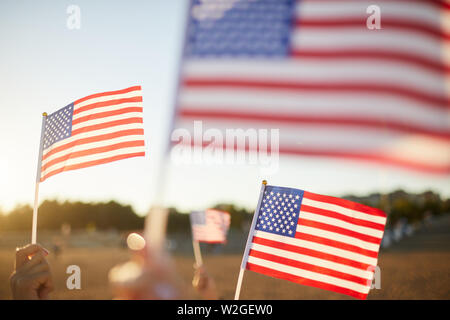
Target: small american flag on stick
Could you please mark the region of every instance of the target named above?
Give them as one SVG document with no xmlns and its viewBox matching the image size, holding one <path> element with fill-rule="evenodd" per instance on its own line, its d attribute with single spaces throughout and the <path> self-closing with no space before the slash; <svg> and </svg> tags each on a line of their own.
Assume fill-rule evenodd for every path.
<svg viewBox="0 0 450 320">
<path fill-rule="evenodd" d="M 274 186 L 265 186 L 260 197 L 260 201 L 254 218 L 242 264 L 242 268 L 289 281 L 337 292 L 361 299 L 365 299 L 370 289 L 374 270 L 377 264 L 378 253 L 386 222 L 386 216 L 383 211 L 343 199 L 311 193 L 298 189 Z"/>
<path fill-rule="evenodd" d="M 212 243 L 222 243 L 226 242 L 227 233 L 230 225 L 230 214 L 224 211 L 213 209 L 208 209 L 204 211 L 192 212 L 190 216 L 192 231 L 193 239 L 194 241 Z"/>
<path fill-rule="evenodd" d="M 142 96 L 140 86 L 135 86 L 126 89 L 95 94 L 82 98 L 51 114 L 46 117 L 42 143 L 43 145 L 42 162 L 40 170 L 40 182 L 60 172 L 93 166 L 127 158 L 145 155 L 144 140 Z"/>
<path fill-rule="evenodd" d="M 63 108 L 49 115 L 43 113 L 40 145 L 37 170 L 32 228 L 32 243 L 36 243 L 37 231 L 37 219 L 39 184 L 54 175 L 66 171 L 78 169 L 111 162 L 122 159 L 140 156 L 145 156 L 142 96 L 140 86 L 134 86 L 126 89 L 95 94 L 79 99 Z"/>
</svg>

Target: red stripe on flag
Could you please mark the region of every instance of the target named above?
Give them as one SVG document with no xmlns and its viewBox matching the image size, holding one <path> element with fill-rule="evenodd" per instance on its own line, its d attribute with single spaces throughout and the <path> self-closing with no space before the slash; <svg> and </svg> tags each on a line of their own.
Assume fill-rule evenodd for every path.
<svg viewBox="0 0 450 320">
<path fill-rule="evenodd" d="M 446 175 L 450 174 L 450 165 L 444 165 L 420 163 L 413 160 L 409 160 L 401 159 L 380 153 L 374 153 L 374 151 L 368 150 L 362 150 L 358 152 L 351 150 L 338 150 L 307 148 L 300 146 L 290 147 L 292 146 L 280 146 L 278 151 L 282 154 L 297 156 L 329 157 L 345 159 L 347 160 L 364 161 L 370 163 L 390 165 L 398 168 L 402 168 L 437 175 Z M 206 147 L 213 142 L 208 141 L 201 144 L 196 143 L 194 138 L 190 145 L 191 147 L 198 146 Z M 247 143 L 245 148 L 240 148 L 237 144 L 233 144 L 234 150 L 244 150 L 249 151 L 249 147 Z M 182 141 L 172 141 L 173 145 L 181 144 L 188 145 L 190 144 Z M 268 152 L 272 152 L 270 146 L 268 146 Z"/>
<path fill-rule="evenodd" d="M 300 214 L 300 217 L 298 221 L 298 225 L 310 227 L 327 231 L 340 234 L 346 236 L 350 237 L 375 244 L 379 244 L 381 242 L 381 238 L 378 238 L 357 232 L 347 229 L 324 223 L 310 220 L 302 218 Z"/>
<path fill-rule="evenodd" d="M 66 144 L 60 146 L 53 149 L 44 155 L 42 159 L 45 160 L 50 156 L 56 153 L 60 152 L 78 145 L 82 145 L 84 144 L 102 141 L 130 135 L 144 135 L 144 129 L 129 129 L 127 130 L 123 130 L 111 133 L 100 135 L 90 137 L 76 140 Z"/>
<path fill-rule="evenodd" d="M 400 2 L 405 2 L 409 4 L 421 3 L 428 4 L 435 6 L 439 8 L 449 8 L 450 10 L 450 3 L 446 0 L 378 0 L 377 2 L 383 3 L 384 2 L 390 3 L 395 2 L 402 3 Z M 330 0 L 297 0 L 298 5 L 299 4 L 311 2 L 309 3 L 317 3 L 324 2 L 329 4 Z M 353 1 L 354 2 L 359 2 L 362 0 L 344 0 L 347 2 Z M 340 0 L 335 0 L 338 1 Z"/>
<path fill-rule="evenodd" d="M 139 153 L 135 153 L 123 154 L 107 158 L 103 158 L 103 159 L 86 162 L 75 165 L 66 166 L 64 167 L 50 172 L 40 179 L 41 182 L 50 177 L 56 174 L 61 172 L 73 170 L 107 163 L 112 162 L 119 160 L 128 158 L 141 156 L 145 156 L 145 152 L 137 152 Z"/>
<path fill-rule="evenodd" d="M 334 262 L 363 270 L 367 270 L 371 265 L 360 262 L 331 254 L 302 247 L 271 240 L 266 239 L 254 236 L 252 242 L 253 243 L 260 244 L 266 246 L 288 251 L 305 255 Z"/>
<path fill-rule="evenodd" d="M 220 111 L 209 108 L 196 109 L 189 107 L 181 108 L 179 113 L 183 118 L 206 119 L 233 120 L 239 120 L 261 122 L 288 123 L 298 125 L 307 124 L 320 125 L 326 127 L 330 125 L 336 125 L 346 127 L 350 126 L 365 127 L 384 130 L 390 130 L 409 133 L 417 133 L 429 135 L 447 140 L 450 140 L 450 130 L 442 130 L 423 127 L 407 123 L 385 119 L 353 117 L 337 117 L 339 116 L 329 117 L 320 115 L 316 116 L 310 115 L 261 113 L 240 111 L 227 111 L 231 108 L 224 107 Z"/>
<path fill-rule="evenodd" d="M 293 90 L 297 91 L 301 90 L 316 91 L 337 91 L 341 92 L 346 91 L 353 93 L 358 91 L 363 92 L 372 92 L 382 94 L 390 94 L 425 102 L 429 103 L 435 107 L 441 109 L 446 110 L 450 109 L 447 97 L 425 92 L 420 90 L 392 84 L 377 83 L 347 82 L 318 82 L 314 83 L 310 81 L 274 81 L 237 78 L 233 79 L 213 78 L 187 77 L 184 80 L 183 85 L 187 87 L 194 87 L 211 88 L 218 87 L 241 88 L 247 88 L 265 90 Z"/>
<path fill-rule="evenodd" d="M 369 151 L 365 152 L 363 151 L 357 152 L 345 150 L 346 151 L 309 149 L 300 147 L 280 147 L 279 152 L 284 154 L 320 157 L 329 157 L 371 162 L 378 164 L 384 164 L 407 169 L 439 175 L 446 175 L 450 174 L 450 165 L 427 164 L 416 162 L 413 160 L 408 160 L 400 159 L 379 153 L 375 154 Z"/>
<path fill-rule="evenodd" d="M 293 49 L 291 53 L 292 57 L 300 59 L 313 59 L 330 60 L 334 59 L 345 60 L 366 59 L 375 60 L 392 61 L 397 63 L 414 65 L 425 68 L 433 72 L 437 72 L 442 76 L 449 72 L 450 72 L 450 66 L 446 66 L 442 61 L 433 60 L 423 56 L 418 55 L 412 52 L 402 52 L 385 49 L 363 49 L 365 48 L 357 49 L 340 49 L 338 48 L 331 50 L 319 48 L 315 49 L 308 49 L 303 48 L 299 49 Z"/>
<path fill-rule="evenodd" d="M 122 125 L 136 123 L 143 123 L 143 121 L 142 117 L 134 117 L 132 118 L 122 119 L 103 123 L 84 127 L 77 129 L 72 131 L 72 136 L 74 136 L 78 134 L 97 130 Z"/>
<path fill-rule="evenodd" d="M 354 225 L 361 226 L 378 230 L 383 231 L 385 229 L 383 224 L 381 224 L 344 215 L 336 212 L 302 204 L 300 212 L 302 211 L 316 214 L 332 218 L 337 219 L 350 223 Z"/>
<path fill-rule="evenodd" d="M 101 107 L 115 105 L 124 103 L 141 102 L 142 102 L 142 96 L 137 96 L 135 97 L 125 98 L 110 100 L 89 104 L 82 107 L 77 108 L 75 104 L 75 107 L 73 113 L 75 115 L 80 113 L 86 111 Z"/>
<path fill-rule="evenodd" d="M 313 272 L 322 274 L 341 279 L 353 282 L 361 285 L 368 286 L 368 280 L 363 278 L 352 275 L 327 268 L 298 261 L 290 259 L 267 253 L 251 249 L 249 253 L 250 256 L 273 262 L 293 267 L 295 268 Z"/>
<path fill-rule="evenodd" d="M 72 125 L 78 124 L 86 121 L 103 118 L 111 116 L 129 113 L 136 112 L 143 112 L 143 108 L 141 107 L 129 107 L 125 108 L 109 111 L 93 114 L 78 118 L 72 121 Z"/>
<path fill-rule="evenodd" d="M 58 163 L 66 161 L 72 159 L 89 155 L 97 154 L 120 149 L 132 147 L 144 146 L 144 140 L 138 140 L 132 141 L 124 142 L 90 149 L 74 152 L 68 154 L 54 159 L 48 162 L 42 167 L 42 171 L 44 171 L 48 168 Z"/>
<path fill-rule="evenodd" d="M 303 197 L 312 200 L 340 206 L 345 208 L 362 212 L 371 215 L 382 217 L 386 217 L 386 214 L 382 210 L 361 204 L 348 200 L 334 197 L 330 196 L 322 195 L 304 191 Z"/>
<path fill-rule="evenodd" d="M 370 250 L 365 249 L 358 246 L 326 238 L 308 234 L 300 232 L 296 232 L 295 238 L 320 244 L 325 245 L 339 249 L 363 255 L 372 258 L 378 258 L 378 252 Z"/>
<path fill-rule="evenodd" d="M 248 262 L 246 267 L 248 270 L 263 274 L 280 279 L 286 280 L 300 284 L 314 287 L 348 295 L 360 299 L 366 299 L 367 295 L 356 291 L 325 283 L 297 276 L 291 274 L 268 268 L 257 265 Z"/>
<path fill-rule="evenodd" d="M 323 28 L 329 30 L 339 28 L 348 28 L 350 27 L 355 29 L 365 31 L 366 29 L 366 17 L 355 17 L 333 18 L 329 17 L 321 19 L 302 17 L 294 22 L 296 26 L 303 31 L 307 28 Z M 446 40 L 450 39 L 450 35 L 442 30 L 442 29 L 434 25 L 408 19 L 387 17 L 383 17 L 382 22 L 382 28 L 390 30 L 397 29 L 413 32 L 423 33 L 428 36 L 435 38 L 440 41 Z"/>
<path fill-rule="evenodd" d="M 113 95 L 122 94 L 134 91 L 138 91 L 141 90 L 141 86 L 134 86 L 128 88 L 114 91 L 110 91 L 101 93 L 93 94 L 77 100 L 73 103 L 76 104 L 77 104 L 87 100 L 104 96 Z"/>
</svg>

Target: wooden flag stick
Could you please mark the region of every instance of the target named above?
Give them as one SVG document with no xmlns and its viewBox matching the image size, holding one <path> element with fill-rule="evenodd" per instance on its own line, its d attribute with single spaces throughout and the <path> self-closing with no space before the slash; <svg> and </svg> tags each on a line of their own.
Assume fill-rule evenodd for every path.
<svg viewBox="0 0 450 320">
<path fill-rule="evenodd" d="M 39 182 L 36 182 L 35 185 L 35 197 L 33 210 L 32 227 L 32 237 L 31 242 L 32 244 L 36 244 L 37 240 L 37 222 L 38 204 L 39 184 Z"/>
<path fill-rule="evenodd" d="M 248 258 L 251 243 L 252 243 L 253 236 L 258 214 L 260 209 L 261 203 L 264 195 L 264 191 L 267 184 L 267 180 L 263 180 L 262 183 L 260 194 L 257 206 L 253 217 L 251 226 L 249 232 L 245 249 L 241 265 L 240 271 L 236 288 L 234 300 L 239 300 L 240 293 L 244 274 Z"/>
<path fill-rule="evenodd" d="M 199 267 L 203 265 L 203 262 L 200 248 L 199 241 L 194 240 L 192 241 L 193 245 L 194 253 L 195 258 L 196 266 Z"/>
<path fill-rule="evenodd" d="M 44 139 L 45 125 L 47 117 L 47 113 L 45 111 L 42 115 L 42 122 L 40 142 L 37 169 L 36 179 L 35 186 L 35 195 L 33 211 L 32 228 L 32 236 L 31 243 L 36 245 L 37 237 L 37 226 L 38 204 L 39 186 L 41 174 L 42 157 L 43 151 Z"/>
</svg>

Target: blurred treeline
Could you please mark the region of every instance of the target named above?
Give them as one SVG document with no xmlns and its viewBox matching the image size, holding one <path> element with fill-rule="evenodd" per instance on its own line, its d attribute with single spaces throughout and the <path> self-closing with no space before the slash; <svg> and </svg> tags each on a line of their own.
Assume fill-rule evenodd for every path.
<svg viewBox="0 0 450 320">
<path fill-rule="evenodd" d="M 114 201 L 93 203 L 47 200 L 40 205 L 38 224 L 39 229 L 60 229 L 62 225 L 70 225 L 72 230 L 76 229 L 103 230 L 113 229 L 118 230 L 136 230 L 144 228 L 144 218 L 136 214 L 130 205 L 124 205 Z M 412 194 L 399 190 L 385 195 L 377 193 L 361 197 L 348 195 L 344 198 L 381 209 L 388 213 L 388 225 L 393 225 L 402 218 L 406 219 L 409 223 L 420 221 L 426 216 L 437 215 L 450 212 L 450 199 L 442 199 L 439 194 L 429 191 L 419 194 Z M 8 213 L 0 212 L 0 231 L 26 231 L 31 230 L 32 216 L 32 208 L 28 205 L 19 205 Z M 252 212 L 231 204 L 219 204 L 213 207 L 231 213 L 231 228 L 244 229 L 251 222 Z M 190 232 L 190 226 L 189 215 L 179 211 L 175 208 L 169 208 L 168 233 L 177 232 Z"/>
<path fill-rule="evenodd" d="M 72 230 L 80 229 L 89 230 L 134 230 L 143 229 L 145 218 L 136 214 L 130 205 L 123 205 L 115 201 L 90 203 L 82 202 L 71 202 L 69 201 L 61 202 L 54 200 L 46 200 L 39 206 L 38 213 L 38 229 L 55 230 L 59 229 L 64 225 L 70 225 Z M 19 205 L 8 213 L 4 213 L 0 212 L 0 231 L 27 231 L 31 230 L 32 218 L 32 207 L 28 205 Z M 169 208 L 169 213 L 168 232 L 190 232 L 190 226 L 189 215 L 178 211 L 174 208 Z M 250 212 L 243 209 L 237 208 L 233 205 L 218 205 L 214 207 L 224 210 L 231 213 L 231 227 L 236 227 L 240 228 L 242 224 L 251 219 Z"/>
<path fill-rule="evenodd" d="M 447 213 L 450 213 L 450 198 L 442 199 L 440 195 L 431 191 L 427 191 L 417 194 L 408 193 L 402 190 L 398 190 L 387 194 L 374 193 L 368 196 L 361 197 L 349 196 L 344 197 L 344 198 L 357 202 L 381 209 L 388 214 L 387 226 L 393 226 L 401 219 L 405 220 L 409 223 L 418 222 L 429 216 L 436 216 Z"/>
<path fill-rule="evenodd" d="M 76 202 L 59 202 L 55 200 L 46 200 L 39 206 L 38 213 L 38 229 L 60 229 L 63 224 L 71 225 L 71 229 L 113 229 L 124 230 L 143 228 L 143 218 L 136 215 L 131 206 L 120 204 L 114 201 L 94 203 Z M 31 230 L 32 218 L 32 208 L 28 205 L 19 205 L 7 215 L 0 215 L 0 231 L 8 231 Z"/>
</svg>

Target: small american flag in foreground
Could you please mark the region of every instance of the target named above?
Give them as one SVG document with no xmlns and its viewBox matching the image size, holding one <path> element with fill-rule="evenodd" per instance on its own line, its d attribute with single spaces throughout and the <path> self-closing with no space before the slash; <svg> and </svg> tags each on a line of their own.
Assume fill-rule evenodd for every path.
<svg viewBox="0 0 450 320">
<path fill-rule="evenodd" d="M 144 140 L 142 96 L 140 86 L 135 86 L 126 89 L 95 94 L 82 98 L 47 116 L 43 140 L 43 150 L 40 180 L 41 182 L 58 173 L 65 171 L 88 167 L 127 158 L 145 155 Z"/>
<path fill-rule="evenodd" d="M 346 200 L 312 193 L 297 189 L 272 186 L 266 186 L 260 205 L 253 232 L 253 236 L 249 249 L 247 261 L 243 262 L 248 270 L 306 285 L 333 291 L 361 299 L 365 299 L 370 289 L 373 272 L 377 263 L 378 252 L 386 223 L 386 214 L 380 210 Z"/>
<path fill-rule="evenodd" d="M 206 211 L 192 212 L 190 215 L 191 224 L 192 228 L 192 233 L 194 241 L 213 243 L 222 243 L 226 242 L 227 235 L 230 224 L 230 214 L 227 212 L 214 209 L 207 209 Z"/>
</svg>

